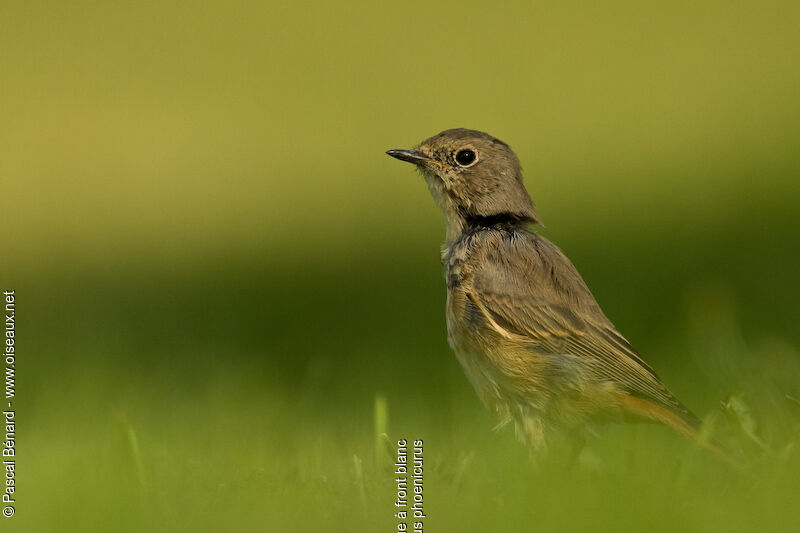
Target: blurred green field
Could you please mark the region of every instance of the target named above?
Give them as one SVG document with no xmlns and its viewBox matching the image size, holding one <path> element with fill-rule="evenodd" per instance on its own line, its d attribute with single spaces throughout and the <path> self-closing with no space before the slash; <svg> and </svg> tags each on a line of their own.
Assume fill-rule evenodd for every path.
<svg viewBox="0 0 800 533">
<path fill-rule="evenodd" d="M 500 7 L 478 2 L 412 3 L 287 4 L 243 2 L 179 4 L 85 2 L 5 5 L 1 16 L 0 203 L 4 226 L 0 247 L 0 288 L 17 290 L 18 502 L 13 519 L 0 519 L 2 531 L 395 531 L 394 482 L 386 452 L 375 444 L 375 396 L 388 400 L 388 437 L 425 440 L 425 525 L 432 531 L 800 531 L 800 303 L 800 216 L 800 67 L 800 8 L 795 2 L 674 3 L 667 7 L 621 1 L 600 5 L 512 2 Z M 443 279 L 437 253 L 444 227 L 420 176 L 383 153 L 388 148 L 406 148 L 443 129 L 462 126 L 488 130 L 517 150 L 547 235 L 574 261 L 608 315 L 683 402 L 714 423 L 716 437 L 751 461 L 744 473 L 730 470 L 693 445 L 655 425 L 601 427 L 571 468 L 559 449 L 551 461 L 535 469 L 510 428 L 492 431 L 495 421 L 480 404 L 446 343 Z M 748 411 L 728 417 L 719 404 L 733 394 Z"/>
</svg>

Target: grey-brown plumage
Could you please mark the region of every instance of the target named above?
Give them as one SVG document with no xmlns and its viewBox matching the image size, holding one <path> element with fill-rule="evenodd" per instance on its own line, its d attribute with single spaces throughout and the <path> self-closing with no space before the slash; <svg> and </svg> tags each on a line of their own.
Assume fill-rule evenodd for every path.
<svg viewBox="0 0 800 533">
<path fill-rule="evenodd" d="M 389 155 L 418 165 L 436 202 L 445 215 L 447 230 L 442 255 L 448 289 L 447 320 L 449 341 L 483 402 L 506 420 L 514 420 L 519 435 L 536 451 L 545 448 L 550 427 L 576 429 L 589 419 L 599 417 L 653 419 L 689 436 L 695 436 L 700 422 L 671 393 L 603 313 L 574 266 L 558 248 L 543 237 L 526 229 L 539 221 L 523 183 L 519 161 L 508 145 L 485 133 L 466 129 L 451 129 L 429 138 L 412 150 L 389 150 Z"/>
</svg>

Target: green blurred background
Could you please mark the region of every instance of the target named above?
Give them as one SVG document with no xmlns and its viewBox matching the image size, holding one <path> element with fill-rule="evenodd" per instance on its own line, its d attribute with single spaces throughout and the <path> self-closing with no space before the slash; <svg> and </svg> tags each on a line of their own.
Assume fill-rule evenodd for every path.
<svg viewBox="0 0 800 533">
<path fill-rule="evenodd" d="M 373 411 L 376 394 L 388 400 L 388 438 L 424 438 L 427 525 L 430 531 L 788 531 L 800 529 L 796 498 L 800 490 L 800 358 L 798 262 L 800 258 L 800 5 L 796 2 L 534 3 L 469 1 L 439 3 L 81 2 L 5 3 L 0 10 L 0 183 L 3 226 L 0 284 L 18 295 L 18 516 L 0 521 L 3 530 L 38 531 L 396 531 L 390 455 L 375 445 Z M 602 427 L 575 467 L 533 467 L 509 428 L 493 433 L 494 419 L 483 410 L 446 343 L 443 282 L 437 253 L 444 227 L 420 176 L 386 155 L 452 126 L 486 130 L 508 142 L 520 156 L 529 188 L 550 237 L 572 258 L 608 315 L 688 406 L 715 421 L 720 438 L 755 463 L 745 474 L 729 471 L 689 443 L 655 426 Z M 718 405 L 731 393 L 743 406 L 727 417 Z"/>
</svg>

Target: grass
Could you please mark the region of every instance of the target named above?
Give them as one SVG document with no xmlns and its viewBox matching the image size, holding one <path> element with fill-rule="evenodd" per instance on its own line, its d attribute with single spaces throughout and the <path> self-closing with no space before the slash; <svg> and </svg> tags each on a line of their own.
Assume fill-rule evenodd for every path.
<svg viewBox="0 0 800 533">
<path fill-rule="evenodd" d="M 236 263 L 171 276 L 132 271 L 123 279 L 81 277 L 21 287 L 26 302 L 28 359 L 20 375 L 20 502 L 14 524 L 26 531 L 210 531 L 371 531 L 396 530 L 394 464 L 397 439 L 424 439 L 426 526 L 432 531 L 635 531 L 792 531 L 800 526 L 793 500 L 800 490 L 797 443 L 800 438 L 800 365 L 793 338 L 745 326 L 731 285 L 692 287 L 687 297 L 662 299 L 681 318 L 664 322 L 638 343 L 671 388 L 700 414 L 714 421 L 714 435 L 751 463 L 742 473 L 730 469 L 704 450 L 659 426 L 601 426 L 571 468 L 557 448 L 551 461 L 535 468 L 509 427 L 492 432 L 496 421 L 482 408 L 445 343 L 439 270 L 413 262 L 380 268 L 398 281 L 387 289 L 382 277 L 370 272 L 270 271 L 268 266 Z M 646 327 L 633 310 L 616 321 L 634 330 Z M 360 285 L 346 306 L 340 304 L 341 292 Z M 658 279 L 647 290 L 659 298 Z M 609 291 L 600 275 L 599 292 Z"/>
<path fill-rule="evenodd" d="M 376 428 L 370 423 L 369 409 L 347 400 L 332 405 L 319 397 L 317 409 L 304 408 L 264 390 L 271 388 L 251 381 L 234 389 L 226 387 L 204 397 L 194 397 L 176 406 L 166 389 L 142 390 L 149 397 L 129 407 L 130 421 L 124 423 L 101 407 L 96 418 L 59 425 L 47 420 L 48 439 L 38 424 L 25 449 L 26 482 L 20 493 L 31 513 L 21 512 L 20 521 L 32 530 L 198 531 L 216 529 L 246 531 L 281 529 L 293 531 L 362 531 L 393 530 L 393 461 L 381 443 L 374 449 Z M 786 426 L 781 438 L 770 442 L 771 452 L 752 453 L 753 465 L 742 473 L 730 469 L 697 447 L 654 426 L 608 427 L 583 453 L 579 464 L 570 468 L 546 465 L 535 470 L 509 430 L 493 434 L 490 419 L 470 400 L 443 426 L 423 399 L 397 398 L 393 416 L 402 421 L 389 429 L 390 439 L 423 437 L 425 444 L 425 484 L 426 526 L 436 531 L 564 531 L 616 530 L 683 531 L 791 531 L 800 526 L 800 519 L 792 503 L 800 487 L 795 443 L 800 436 L 799 409 L 775 412 L 759 421 L 766 426 Z M 102 402 L 87 392 L 84 400 Z M 378 451 L 379 462 L 367 460 Z"/>
</svg>

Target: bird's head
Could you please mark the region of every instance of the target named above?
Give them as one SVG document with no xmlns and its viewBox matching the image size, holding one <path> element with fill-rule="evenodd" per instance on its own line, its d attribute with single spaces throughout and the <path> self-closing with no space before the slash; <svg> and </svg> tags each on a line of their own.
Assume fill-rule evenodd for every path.
<svg viewBox="0 0 800 533">
<path fill-rule="evenodd" d="M 449 236 L 458 235 L 471 221 L 504 217 L 510 220 L 535 223 L 539 222 L 532 202 L 523 184 L 519 160 L 507 144 L 483 132 L 460 128 L 446 130 L 424 141 L 414 149 L 404 150 L 389 150 L 387 154 L 404 161 L 413 162 L 422 173 L 437 204 L 445 215 Z"/>
</svg>

